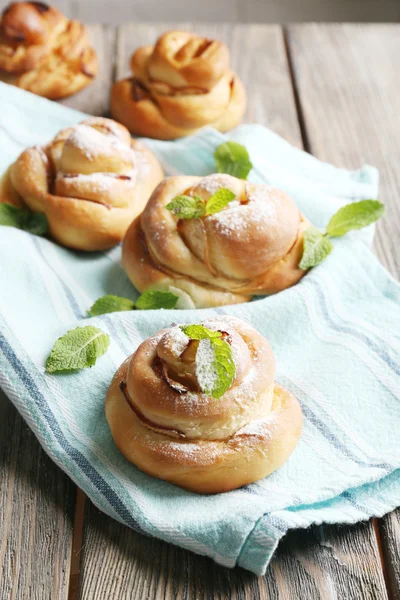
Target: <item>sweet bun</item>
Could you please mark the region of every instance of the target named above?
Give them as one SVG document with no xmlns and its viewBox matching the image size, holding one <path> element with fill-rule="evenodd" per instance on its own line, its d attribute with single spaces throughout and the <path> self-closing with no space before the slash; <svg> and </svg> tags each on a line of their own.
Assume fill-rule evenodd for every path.
<svg viewBox="0 0 400 600">
<path fill-rule="evenodd" d="M 142 211 L 153 190 L 162 179 L 163 172 L 154 155 L 140 142 L 133 140 L 125 127 L 111 120 L 100 118 L 90 118 L 75 126 L 62 130 L 49 144 L 26 149 L 4 175 L 0 188 L 0 202 L 7 202 L 46 214 L 51 237 L 58 242 L 71 248 L 90 251 L 107 249 L 120 242 L 133 219 Z"/>
<path fill-rule="evenodd" d="M 224 174 L 216 174 L 205 177 L 176 176 L 165 179 L 155 190 L 142 215 L 135 220 L 128 230 L 123 243 L 123 266 L 134 285 L 141 292 L 151 289 L 168 289 L 181 297 L 181 308 L 203 308 L 249 301 L 253 296 L 275 293 L 296 283 L 305 273 L 297 267 L 303 252 L 303 234 L 309 223 L 300 213 L 291 197 L 284 192 L 263 184 L 253 184 Z M 195 219 L 180 219 L 164 207 L 178 195 L 200 196 L 205 202 L 221 187 L 234 191 L 236 198 L 221 211 L 213 215 Z"/>
<path fill-rule="evenodd" d="M 91 83 L 97 72 L 97 60 L 95 52 L 88 40 L 87 31 L 84 25 L 77 21 L 67 19 L 60 11 L 41 2 L 15 2 L 8 5 L 0 17 L 0 81 L 12 84 L 49 99 L 59 99 L 74 93 Z"/>
<path fill-rule="evenodd" d="M 236 368 L 236 373 L 232 384 L 218 400 L 200 391 L 198 378 L 200 342 L 189 339 L 177 325 L 163 330 L 144 341 L 116 372 L 105 400 L 106 416 L 115 442 L 122 454 L 144 472 L 192 491 L 207 494 L 225 492 L 259 480 L 276 470 L 287 460 L 297 444 L 302 428 L 302 412 L 297 399 L 287 390 L 275 383 L 275 360 L 269 343 L 253 328 L 235 317 L 214 317 L 202 323 L 212 331 L 219 331 L 231 348 Z"/>
<path fill-rule="evenodd" d="M 143 136 L 169 140 L 191 134 L 205 125 L 211 125 L 220 131 L 226 131 L 239 124 L 246 107 L 246 94 L 239 77 L 230 70 L 229 51 L 223 43 L 206 39 L 191 33 L 179 31 L 170 31 L 160 37 L 155 46 L 144 46 L 135 51 L 131 59 L 131 66 L 133 77 L 122 80 L 113 85 L 111 99 L 111 113 L 114 118 L 127 126 L 132 133 Z"/>
</svg>

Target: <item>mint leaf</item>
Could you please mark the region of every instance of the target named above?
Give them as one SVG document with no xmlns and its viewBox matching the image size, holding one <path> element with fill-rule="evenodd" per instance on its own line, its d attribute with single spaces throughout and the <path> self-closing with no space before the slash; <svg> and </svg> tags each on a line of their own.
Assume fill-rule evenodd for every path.
<svg viewBox="0 0 400 600">
<path fill-rule="evenodd" d="M 158 309 L 171 309 L 175 308 L 179 298 L 174 294 L 168 291 L 148 290 L 139 297 L 136 302 L 136 308 L 141 310 Z"/>
<path fill-rule="evenodd" d="M 69 331 L 63 336 L 57 339 L 49 356 L 46 362 L 46 372 L 53 373 L 91 367 L 96 363 L 97 358 L 103 355 L 106 351 L 110 342 L 109 336 L 96 327 L 90 326 L 82 327 L 78 327 Z"/>
<path fill-rule="evenodd" d="M 166 208 L 172 212 L 181 219 L 191 219 L 198 218 L 204 215 L 205 209 L 205 203 L 198 195 L 193 197 L 185 195 L 179 195 L 166 205 Z"/>
<path fill-rule="evenodd" d="M 329 255 L 333 248 L 332 244 L 318 229 L 311 225 L 304 233 L 304 245 L 303 254 L 299 265 L 300 269 L 306 270 L 319 264 Z"/>
<path fill-rule="evenodd" d="M 219 338 L 215 338 L 209 339 L 200 339 L 196 354 L 196 375 L 200 389 L 205 393 L 217 399 L 219 399 L 231 386 L 235 376 L 236 370 L 230 345 L 225 341 Z"/>
<path fill-rule="evenodd" d="M 225 173 L 241 179 L 246 179 L 253 166 L 250 159 L 247 149 L 242 145 L 233 141 L 229 141 L 218 146 L 214 153 L 215 162 L 217 171 L 221 173 Z"/>
<path fill-rule="evenodd" d="M 6 203 L 0 203 L 0 225 L 9 226 L 13 227 L 20 228 L 20 216 L 21 210 L 13 205 Z"/>
<path fill-rule="evenodd" d="M 230 190 L 226 188 L 221 188 L 211 196 L 208 200 L 206 204 L 205 212 L 205 216 L 211 215 L 216 213 L 220 211 L 236 197 L 235 193 Z"/>
<path fill-rule="evenodd" d="M 341 208 L 333 215 L 328 224 L 326 230 L 326 234 L 332 237 L 341 236 L 352 230 L 358 230 L 367 226 L 378 220 L 385 213 L 385 207 L 381 202 L 374 200 L 362 200 L 362 201 L 351 203 Z"/>
<path fill-rule="evenodd" d="M 43 213 L 31 212 L 27 210 L 19 208 L 7 203 L 0 203 L 0 225 L 10 226 L 41 236 L 45 235 L 48 231 L 48 223 L 47 218 Z"/>
<path fill-rule="evenodd" d="M 213 331 L 201 325 L 195 324 L 191 325 L 184 325 L 179 327 L 190 339 L 195 340 L 209 339 L 220 338 L 222 334 L 218 331 Z"/>
<path fill-rule="evenodd" d="M 133 310 L 135 306 L 134 302 L 126 298 L 120 297 L 113 295 L 106 295 L 97 299 L 88 312 L 89 316 L 98 316 L 104 314 L 115 312 Z"/>
</svg>

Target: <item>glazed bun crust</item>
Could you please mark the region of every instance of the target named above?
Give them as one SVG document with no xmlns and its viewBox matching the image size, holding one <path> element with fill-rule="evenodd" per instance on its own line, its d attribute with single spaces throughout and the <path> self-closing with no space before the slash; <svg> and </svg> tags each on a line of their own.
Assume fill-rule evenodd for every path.
<svg viewBox="0 0 400 600">
<path fill-rule="evenodd" d="M 302 413 L 298 402 L 291 393 L 274 383 L 275 361 L 269 344 L 253 328 L 236 318 L 224 317 L 209 320 L 203 324 L 209 328 L 224 332 L 235 356 L 236 376 L 231 388 L 218 400 L 210 397 L 200 391 L 193 367 L 193 346 L 176 327 L 161 331 L 144 342 L 133 355 L 125 361 L 115 375 L 107 394 L 105 405 L 106 414 L 115 443 L 126 458 L 147 473 L 195 492 L 208 494 L 228 491 L 263 478 L 281 466 L 288 458 L 297 444 L 302 429 Z"/>
<path fill-rule="evenodd" d="M 204 125 L 211 125 L 222 132 L 231 129 L 239 123 L 244 113 L 246 105 L 246 95 L 242 83 L 229 67 L 229 53 L 227 47 L 220 42 L 209 40 L 188 32 L 172 31 L 160 37 L 155 46 L 140 47 L 131 57 L 131 66 L 133 77 L 119 81 L 113 87 L 111 97 L 111 115 L 125 125 L 133 134 L 168 140 L 191 134 Z"/>
<path fill-rule="evenodd" d="M 49 223 L 50 234 L 57 242 L 74 249 L 91 251 L 108 249 L 120 242 L 133 219 L 142 211 L 151 193 L 163 177 L 162 169 L 152 153 L 140 142 L 133 140 L 125 127 L 109 119 L 90 118 L 80 124 L 63 130 L 47 146 L 35 146 L 24 151 L 3 177 L 0 187 L 0 201 L 26 207 L 33 211 L 45 213 Z"/>
<path fill-rule="evenodd" d="M 0 21 L 0 80 L 17 86 L 50 99 L 59 99 L 74 93 L 91 83 L 97 72 L 97 58 L 94 50 L 88 41 L 87 30 L 80 22 L 68 19 L 57 9 L 40 2 L 16 2 L 11 4 L 3 11 Z"/>
<path fill-rule="evenodd" d="M 298 266 L 303 250 L 303 234 L 309 223 L 300 213 L 293 201 L 286 193 L 266 185 L 249 183 L 227 175 L 215 174 L 204 178 L 181 176 L 167 178 L 155 190 L 142 215 L 133 222 L 125 237 L 123 245 L 123 266 L 135 286 L 142 292 L 148 289 L 168 289 L 174 292 L 180 291 L 182 296 L 181 307 L 190 308 L 211 307 L 248 301 L 255 295 L 271 294 L 295 284 L 305 274 Z M 200 196 L 205 202 L 220 188 L 230 189 L 237 196 L 225 209 L 213 215 L 198 219 L 179 219 L 165 207 L 174 197 L 183 194 Z"/>
</svg>

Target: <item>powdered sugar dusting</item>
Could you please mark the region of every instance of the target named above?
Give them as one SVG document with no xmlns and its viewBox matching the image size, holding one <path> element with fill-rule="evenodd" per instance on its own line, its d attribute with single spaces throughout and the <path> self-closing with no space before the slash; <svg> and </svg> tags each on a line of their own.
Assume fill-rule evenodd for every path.
<svg viewBox="0 0 400 600">
<path fill-rule="evenodd" d="M 175 358 L 179 358 L 180 356 L 186 348 L 189 342 L 189 339 L 180 328 L 179 326 L 174 326 L 168 330 L 164 337 L 168 348 Z"/>
<path fill-rule="evenodd" d="M 103 154 L 114 154 L 115 150 L 116 150 L 127 159 L 132 159 L 132 153 L 131 148 L 122 142 L 121 140 L 114 136 L 106 135 L 87 125 L 80 124 L 75 126 L 69 137 L 70 142 L 83 151 L 88 160 L 95 160 L 98 155 Z"/>
<path fill-rule="evenodd" d="M 253 186 L 247 196 L 248 202 L 242 204 L 237 201 L 230 202 L 225 209 L 207 218 L 212 220 L 218 232 L 225 236 L 231 237 L 238 234 L 242 235 L 246 235 L 246 229 L 253 231 L 258 229 L 261 231 L 267 227 L 271 230 L 277 223 L 277 197 L 271 193 L 272 188 L 268 185 L 260 184 L 256 186 Z"/>
<path fill-rule="evenodd" d="M 212 195 L 222 188 L 229 188 L 230 181 L 230 177 L 226 175 L 222 174 L 213 174 L 203 178 L 197 186 Z"/>
<path fill-rule="evenodd" d="M 138 173 L 141 178 L 147 177 L 150 173 L 150 164 L 144 152 L 135 149 L 131 149 L 132 162 L 134 166 L 134 170 Z"/>
<path fill-rule="evenodd" d="M 214 365 L 214 351 L 212 345 L 211 340 L 207 339 L 203 339 L 199 341 L 195 360 L 196 368 L 196 373 L 199 386 L 204 391 L 210 392 L 214 387 L 218 380 L 218 374 Z"/>
<path fill-rule="evenodd" d="M 261 437 L 271 437 L 271 430 L 274 426 L 273 417 L 268 419 L 263 419 L 255 420 L 249 423 L 242 427 L 237 431 L 235 435 L 241 435 Z"/>
<path fill-rule="evenodd" d="M 123 181 L 124 185 L 131 187 L 135 184 L 132 178 L 128 176 L 124 180 L 119 179 L 119 175 L 114 173 L 102 173 L 82 174 L 78 174 L 72 177 L 67 177 L 62 173 L 57 173 L 57 179 L 63 179 L 67 181 L 76 182 L 93 186 L 99 193 L 103 193 L 112 192 L 116 180 Z"/>
</svg>

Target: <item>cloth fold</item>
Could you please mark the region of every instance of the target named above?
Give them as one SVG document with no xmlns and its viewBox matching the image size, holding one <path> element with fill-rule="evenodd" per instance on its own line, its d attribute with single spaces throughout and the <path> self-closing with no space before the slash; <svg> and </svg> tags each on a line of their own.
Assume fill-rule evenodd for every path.
<svg viewBox="0 0 400 600">
<path fill-rule="evenodd" d="M 228 568 L 238 565 L 262 575 L 280 539 L 290 528 L 307 527 L 314 523 L 351 523 L 388 512 L 400 504 L 400 453 L 398 435 L 400 423 L 400 288 L 368 249 L 373 227 L 336 240 L 333 253 L 291 289 L 246 304 L 210 310 L 182 311 L 134 311 L 87 318 L 87 310 L 99 296 L 109 293 L 134 298 L 138 296 L 120 265 L 120 246 L 106 253 L 74 253 L 49 241 L 12 228 L 0 227 L 0 384 L 34 432 L 47 453 L 75 481 L 101 510 L 136 530 L 209 556 Z M 300 443 L 289 461 L 272 476 L 236 491 L 212 496 L 199 496 L 147 476 L 125 460 L 115 447 L 104 414 L 104 396 L 115 370 L 143 339 L 172 322 L 190 323 L 215 313 L 235 315 L 253 324 L 271 343 L 277 360 L 277 381 L 292 391 L 301 403 L 305 419 Z M 213 150 L 229 138 L 245 144 L 255 165 L 249 180 L 267 182 L 287 190 L 311 222 L 322 228 L 339 207 L 353 200 L 377 197 L 378 172 L 370 165 L 352 172 L 330 166 L 299 150 L 261 126 L 241 126 L 228 137 L 208 128 L 193 137 L 173 142 L 145 141 L 160 159 L 167 173 L 208 174 L 214 170 Z M 0 140 L 1 146 L 0 169 L 2 173 L 26 146 L 47 141 L 60 129 L 84 119 L 85 115 L 0 83 Z M 110 349 L 92 369 L 65 375 L 47 375 L 43 366 L 55 339 L 77 325 L 94 324 L 111 335 Z"/>
</svg>

